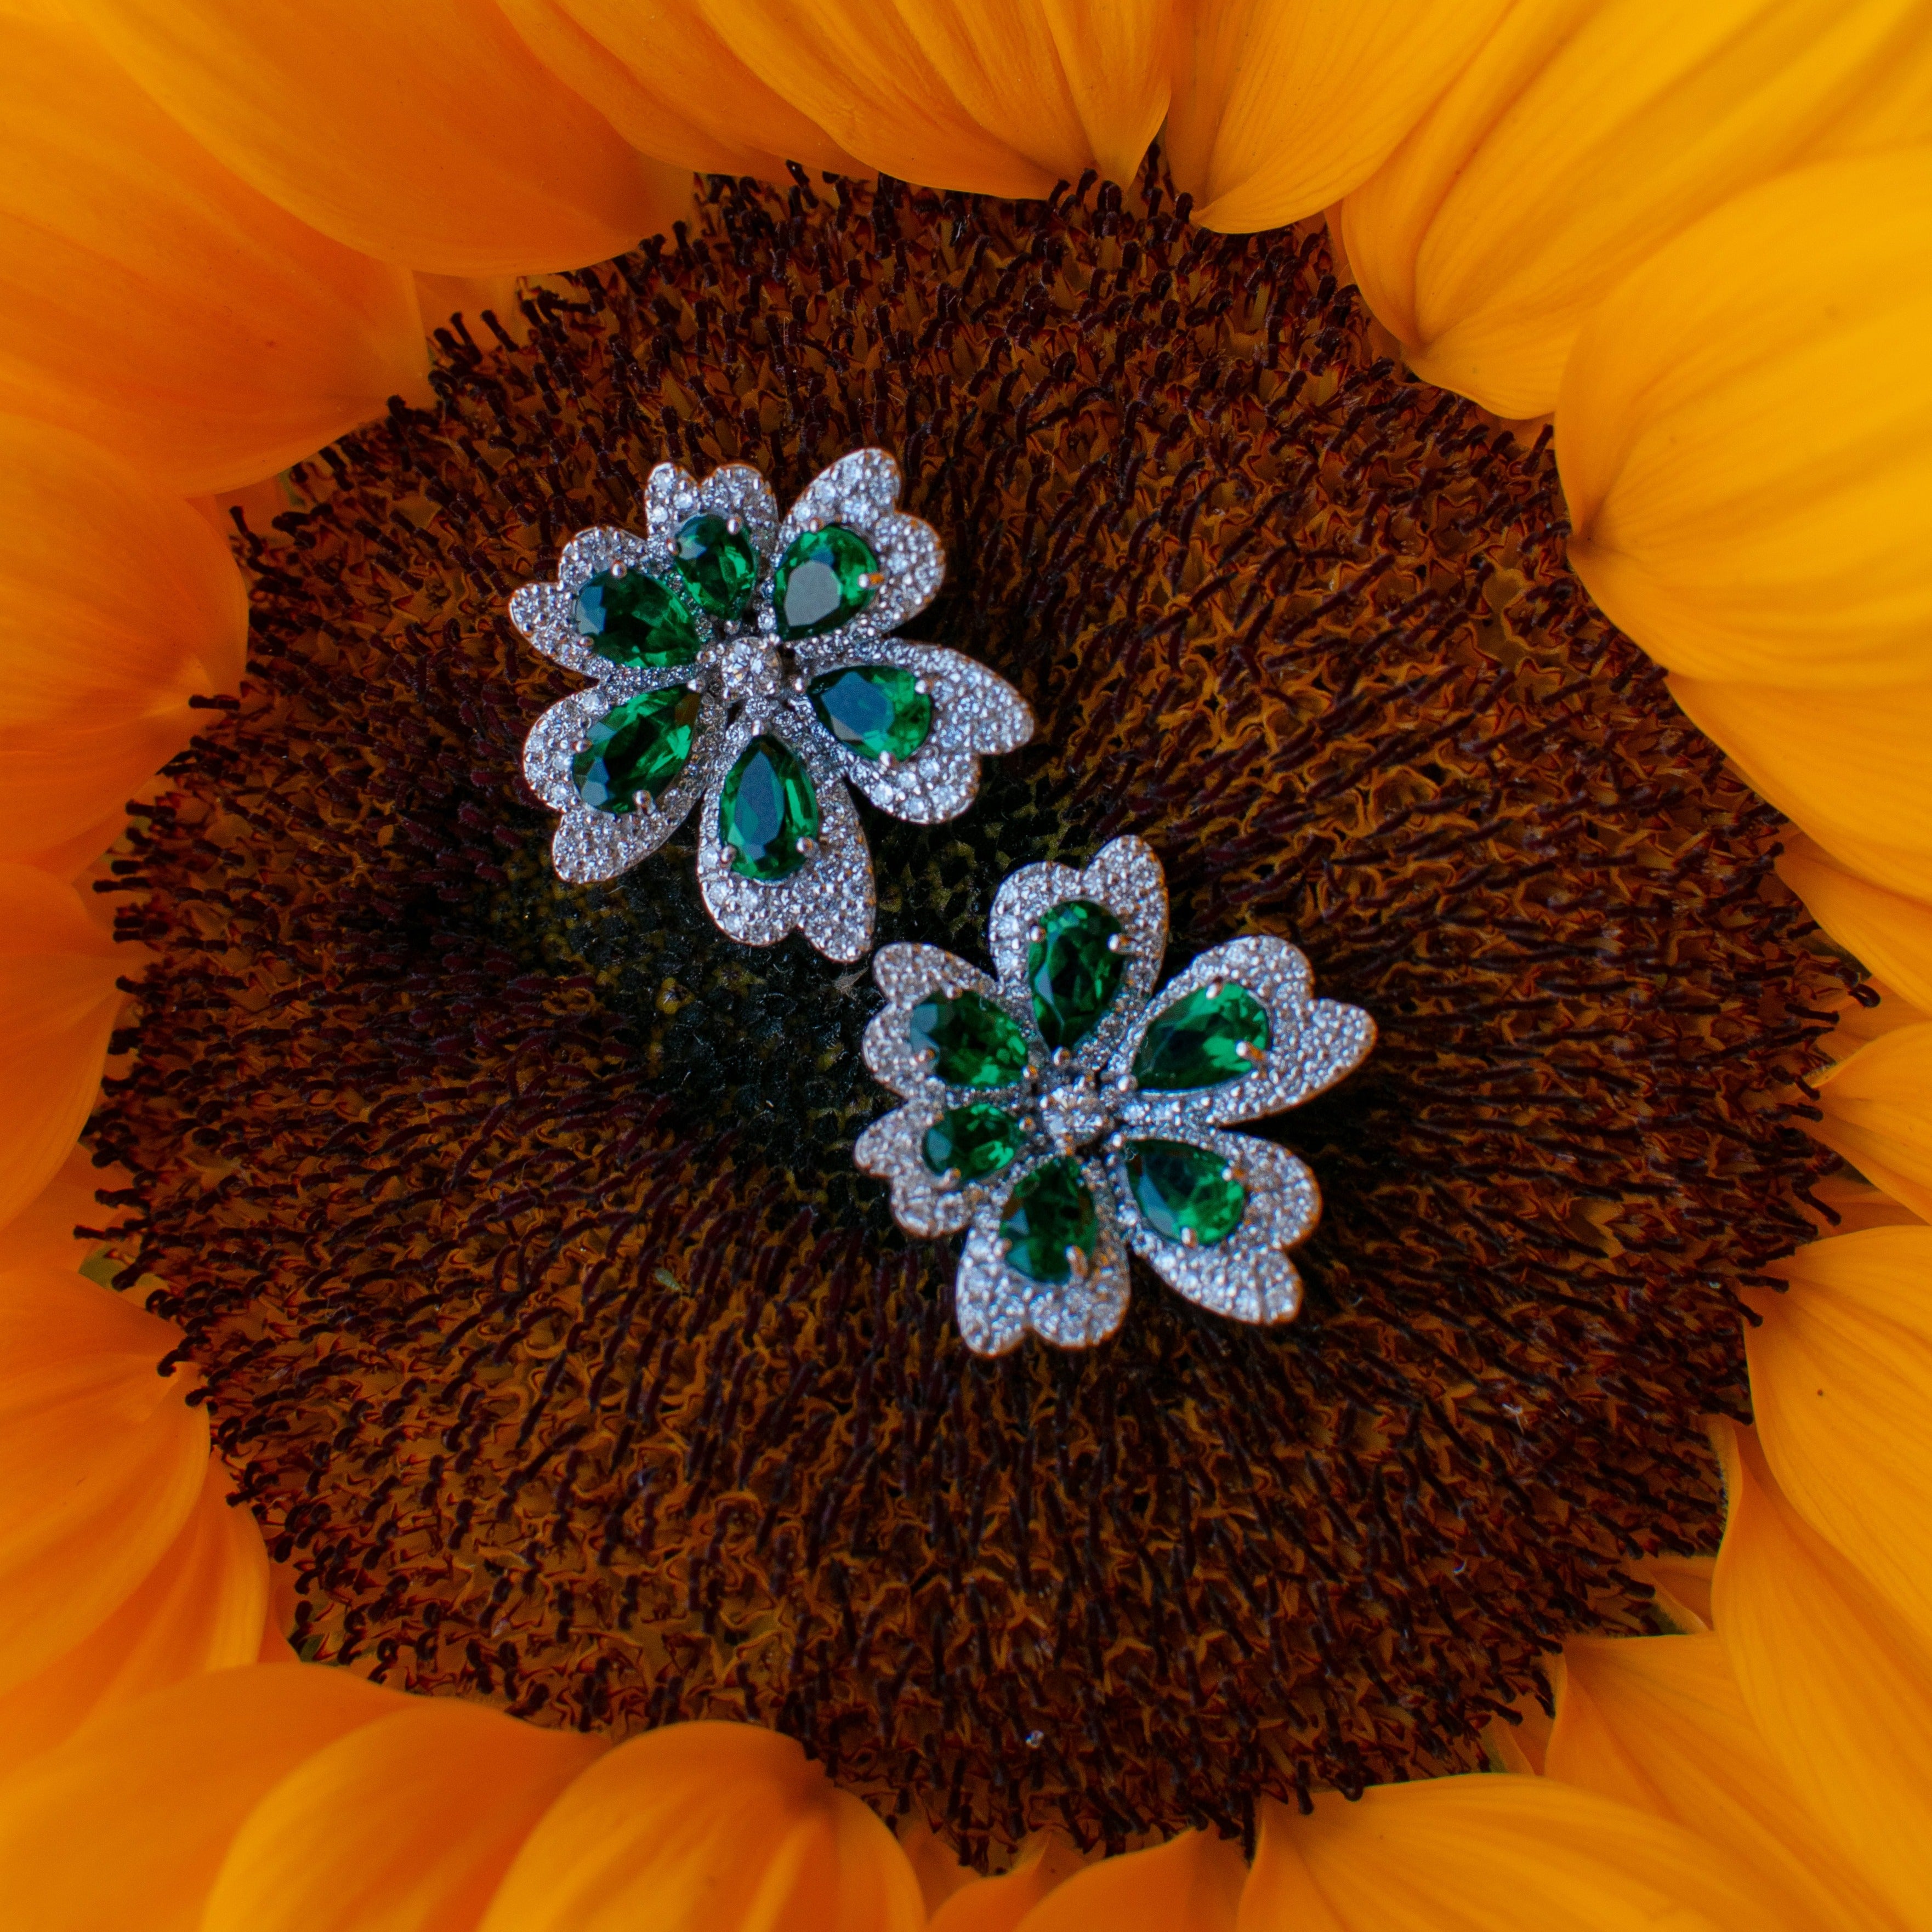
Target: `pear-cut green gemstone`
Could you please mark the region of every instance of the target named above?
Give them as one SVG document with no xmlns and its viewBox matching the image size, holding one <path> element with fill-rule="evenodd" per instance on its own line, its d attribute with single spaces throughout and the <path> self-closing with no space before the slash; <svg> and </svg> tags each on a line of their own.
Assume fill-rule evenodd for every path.
<svg viewBox="0 0 1932 1932">
<path fill-rule="evenodd" d="M 1239 986 L 1223 982 L 1217 992 L 1211 986 L 1198 988 L 1170 1006 L 1148 1026 L 1133 1064 L 1132 1075 L 1141 1088 L 1156 1091 L 1181 1090 L 1220 1085 L 1252 1071 L 1253 1059 L 1270 1044 L 1268 1012 L 1253 995 Z"/>
<path fill-rule="evenodd" d="M 673 559 L 692 596 L 702 609 L 720 620 L 735 619 L 742 613 L 757 582 L 758 556 L 747 533 L 717 514 L 702 514 L 688 518 L 680 526 L 672 540 Z"/>
<path fill-rule="evenodd" d="M 1043 1040 L 1050 1048 L 1071 1047 L 1093 1029 L 1114 1000 L 1125 965 L 1125 957 L 1109 946 L 1122 934 L 1122 922 L 1102 908 L 1088 901 L 1071 901 L 1052 907 L 1037 923 L 1040 937 L 1030 940 L 1026 968 L 1034 1016 Z"/>
<path fill-rule="evenodd" d="M 594 575 L 577 594 L 573 610 L 575 630 L 590 649 L 616 664 L 634 668 L 670 668 L 694 662 L 701 643 L 689 614 L 664 586 L 638 570 L 614 570 Z"/>
<path fill-rule="evenodd" d="M 946 1111 L 929 1127 L 922 1138 L 921 1153 L 926 1166 L 938 1176 L 953 1173 L 962 1183 L 978 1180 L 1007 1166 L 1016 1156 L 1025 1138 L 1022 1124 L 1003 1109 L 985 1102 L 968 1103 Z"/>
<path fill-rule="evenodd" d="M 848 622 L 872 602 L 883 579 L 877 556 L 862 536 L 844 526 L 832 525 L 801 535 L 788 547 L 774 577 L 774 604 L 779 635 L 785 640 L 824 634 Z"/>
<path fill-rule="evenodd" d="M 934 1057 L 930 1071 L 944 1084 L 958 1088 L 992 1089 L 1018 1081 L 1026 1066 L 1027 1052 L 1024 1036 L 1006 1012 L 983 994 L 968 991 L 950 999 L 932 995 L 914 1006 L 909 1017 L 909 1038 L 914 1049 L 929 1051 Z"/>
<path fill-rule="evenodd" d="M 639 793 L 657 800 L 682 774 L 691 754 L 700 710 L 699 695 L 680 685 L 639 694 L 619 704 L 590 727 L 586 746 L 572 759 L 572 781 L 586 806 L 620 817 L 637 811 Z"/>
<path fill-rule="evenodd" d="M 1049 1283 L 1066 1280 L 1074 1270 L 1070 1250 L 1084 1257 L 1083 1267 L 1090 1263 L 1100 1236 L 1097 1213 L 1076 1158 L 1063 1157 L 1048 1161 L 1024 1177 L 1013 1189 L 998 1228 L 1008 1264 L 1029 1280 Z"/>
<path fill-rule="evenodd" d="M 763 734 L 752 740 L 734 763 L 721 789 L 719 810 L 720 836 L 734 853 L 730 869 L 745 877 L 768 883 L 782 879 L 800 870 L 810 855 L 800 844 L 817 838 L 820 824 L 818 800 L 810 776 L 795 754 L 778 739 Z"/>
<path fill-rule="evenodd" d="M 929 696 L 917 689 L 915 674 L 901 666 L 864 664 L 827 672 L 812 680 L 807 692 L 818 718 L 838 741 L 866 758 L 876 760 L 885 753 L 898 760 L 910 757 L 925 742 L 931 730 L 933 706 Z"/>
<path fill-rule="evenodd" d="M 1166 1239 L 1180 1243 L 1191 1234 L 1195 1244 L 1207 1247 L 1225 1238 L 1240 1222 L 1247 1198 L 1241 1183 L 1228 1175 L 1225 1156 L 1195 1145 L 1162 1138 L 1130 1142 L 1126 1150 L 1126 1169 L 1134 1197 L 1148 1224 Z"/>
</svg>

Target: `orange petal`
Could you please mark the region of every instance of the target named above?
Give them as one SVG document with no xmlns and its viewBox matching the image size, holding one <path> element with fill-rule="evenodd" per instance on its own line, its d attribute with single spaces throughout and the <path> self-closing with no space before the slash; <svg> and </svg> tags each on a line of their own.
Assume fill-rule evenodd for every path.
<svg viewBox="0 0 1932 1932">
<path fill-rule="evenodd" d="M 74 888 L 34 868 L 0 862 L 0 1091 L 8 1096 L 0 1114 L 0 1228 L 36 1196 L 67 1161 L 95 1098 L 108 1042 L 122 999 L 114 982 L 129 962 L 87 911 Z"/>
<path fill-rule="evenodd" d="M 482 1922 L 484 1932 L 616 1932 L 646 1924 L 655 1932 L 729 1932 L 782 1926 L 787 1932 L 908 1932 L 926 1922 L 919 1886 L 909 1862 L 884 1826 L 856 1798 L 836 1791 L 794 1742 L 750 1725 L 693 1722 L 634 1737 L 592 1766 L 560 1798 L 524 1846 Z"/>
<path fill-rule="evenodd" d="M 1785 1293 L 1754 1290 L 1748 1298 L 1763 1322 L 1746 1336 L 1759 1440 L 1784 1498 L 1916 1628 L 1932 1654 L 1932 1522 L 1925 1496 L 1925 1470 L 1932 1465 L 1932 1419 L 1925 1396 L 1932 1383 L 1932 1227 L 1879 1227 L 1812 1243 L 1772 1268 L 1791 1283 Z"/>
<path fill-rule="evenodd" d="M 1864 1046 L 1820 1079 L 1820 1104 L 1826 1118 L 1812 1129 L 1815 1135 L 1858 1168 L 1860 1173 L 1923 1218 L 1932 1220 L 1932 1023 L 1919 1023 L 1888 1032 Z"/>
<path fill-rule="evenodd" d="M 1771 1885 L 1714 1846 L 1664 1820 L 1544 1778 L 1480 1773 L 1371 1788 L 1358 1804 L 1323 1795 L 1305 1820 L 1276 1804 L 1264 1804 L 1256 1858 L 1241 1906 L 1239 1932 L 1629 1932 L 1666 1926 L 1765 1932 L 1802 1924 Z"/>
<path fill-rule="evenodd" d="M 595 110 L 562 85 L 532 55 L 495 6 L 464 0 L 334 0 L 326 7 L 259 5 L 248 0 L 74 0 L 74 10 L 163 106 L 235 172 L 288 212 L 339 242 L 382 260 L 446 274 L 472 276 L 574 268 L 620 253 L 690 208 L 688 175 L 639 157 Z"/>
<path fill-rule="evenodd" d="M 1709 1634 L 1629 1639 L 1574 1639 L 1565 1645 L 1564 1683 L 1546 1762 L 1547 1776 L 1680 1823 L 1762 1873 L 1817 1924 L 1838 1932 L 1868 1932 L 1888 1922 L 1883 1910 L 1826 1841 L 1754 1728 L 1717 1636 Z"/>
<path fill-rule="evenodd" d="M 264 1639 L 268 1595 L 268 1565 L 259 1530 L 248 1511 L 226 1502 L 233 1479 L 218 1459 L 209 1458 L 202 1492 L 174 1541 L 126 1600 L 82 1641 L 0 1700 L 0 1775 L 62 1742 L 87 1720 L 191 1676 L 255 1661 Z"/>
<path fill-rule="evenodd" d="M 955 1892 L 933 1913 L 929 1932 L 1014 1932 L 1035 1906 L 1084 1866 L 1084 1862 L 1065 1840 L 1055 1837 L 1034 1843 L 1010 1870 L 995 1877 L 974 1879 Z"/>
<path fill-rule="evenodd" d="M 0 89 L 0 409 L 62 423 L 130 458 L 168 490 L 191 494 L 264 476 L 382 410 L 387 397 L 420 378 L 425 352 L 407 276 L 318 236 L 238 180 L 158 109 L 82 32 L 44 18 L 10 17 Z M 68 574 L 79 585 L 87 566 L 70 550 Z"/>
<path fill-rule="evenodd" d="M 0 1785 L 0 1888 L 12 1924 L 72 1932 L 200 1932 L 203 1905 L 236 1832 L 262 1797 L 304 1760 L 350 1732 L 388 1714 L 408 1701 L 342 1671 L 320 1666 L 256 1665 L 190 1679 L 104 1718 Z"/>
<path fill-rule="evenodd" d="M 1570 561 L 1609 615 L 1664 664 L 1696 680 L 1760 681 L 1825 694 L 1924 678 L 1932 580 L 1919 563 L 1932 539 L 1932 364 L 1906 346 L 1932 338 L 1932 153 L 1922 148 L 1804 168 L 1730 200 L 1652 256 L 1607 296 L 1576 340 L 1557 405 L 1555 446 L 1574 526 Z"/>
<path fill-rule="evenodd" d="M 1932 907 L 1874 886 L 1840 867 L 1811 842 L 1802 838 L 1792 841 L 1778 862 L 1778 872 L 1827 932 L 1875 975 L 1920 1010 L 1932 1012 Z"/>
<path fill-rule="evenodd" d="M 175 1328 L 82 1277 L 43 1268 L 0 1275 L 0 1484 L 8 1499 L 0 1550 L 0 1689 L 12 1689 L 83 1640 L 131 1594 L 176 1539 L 206 1481 L 208 1431 L 206 1411 L 184 1404 L 188 1376 L 157 1375 L 157 1364 L 181 1339 Z"/>
<path fill-rule="evenodd" d="M 1408 346 L 1417 372 L 1511 418 L 1543 415 L 1555 406 L 1565 360 L 1588 313 L 1616 284 L 1675 236 L 1740 190 L 1800 163 L 1925 139 L 1932 126 L 1932 29 L 1912 0 L 1562 0 L 1517 7 L 1372 179 L 1347 199 L 1340 219 L 1350 261 L 1374 313 Z"/>
<path fill-rule="evenodd" d="M 87 1150 L 76 1145 L 45 1186 L 0 1230 L 0 1271 L 32 1267 L 72 1273 L 100 1243 L 92 1237 L 76 1237 L 73 1232 L 77 1226 L 103 1229 L 118 1218 L 116 1212 L 98 1203 L 97 1192 L 124 1187 L 129 1177 L 118 1167 L 97 1168 Z"/>
<path fill-rule="evenodd" d="M 1729 1512 L 1713 1588 L 1716 1630 L 1756 1727 L 1828 1840 L 1910 1925 L 1932 1925 L 1932 1657 L 1841 1555 L 1810 1528 L 1779 1490 L 1750 1430 L 1720 1420 L 1712 1431 L 1724 1468 Z"/>
<path fill-rule="evenodd" d="M 234 690 L 243 671 L 248 614 L 244 585 L 225 544 L 185 502 L 157 490 L 132 466 L 60 428 L 0 416 L 0 818 L 7 856 L 24 858 L 98 824 L 188 742 L 198 724 L 189 698 Z"/>
<path fill-rule="evenodd" d="M 1506 0 L 1196 0 L 1184 21 L 1165 146 L 1177 184 L 1195 196 L 1196 220 L 1222 231 L 1251 232 L 1298 220 L 1326 208 L 1372 174 L 1483 42 L 1505 10 Z"/>
<path fill-rule="evenodd" d="M 1150 1850 L 1116 1856 L 1086 1867 L 1067 1879 L 1018 1922 L 1020 1932 L 1084 1932 L 1103 1925 L 1111 1932 L 1234 1932 L 1246 1868 L 1238 1846 L 1210 1833 L 1192 1831 Z"/>
<path fill-rule="evenodd" d="M 602 1753 L 602 1742 L 523 1724 L 481 1705 L 423 1698 L 339 1738 L 302 1762 L 255 1806 L 230 1846 L 200 1922 L 202 1932 L 470 1932 L 534 1824 L 572 1780 Z"/>
<path fill-rule="evenodd" d="M 1870 691 L 1780 690 L 1751 685 L 1712 683 L 1674 676 L 1669 686 L 1679 706 L 1729 754 L 1753 787 L 1790 816 L 1842 866 L 1895 894 L 1932 900 L 1932 763 L 1924 748 L 1932 743 L 1932 683 Z"/>
</svg>

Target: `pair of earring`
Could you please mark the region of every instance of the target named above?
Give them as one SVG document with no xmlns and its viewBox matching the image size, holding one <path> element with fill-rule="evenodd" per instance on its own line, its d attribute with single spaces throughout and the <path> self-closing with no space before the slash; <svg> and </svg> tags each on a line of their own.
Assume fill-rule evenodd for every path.
<svg viewBox="0 0 1932 1932">
<path fill-rule="evenodd" d="M 1125 1315 L 1130 1250 L 1189 1300 L 1243 1322 L 1279 1323 L 1298 1312 L 1301 1287 L 1288 1252 L 1313 1229 L 1321 1208 L 1315 1178 L 1293 1155 L 1229 1127 L 1289 1108 L 1342 1078 L 1372 1046 L 1373 1022 L 1358 1008 L 1315 999 L 1304 957 L 1282 938 L 1252 936 L 1217 946 L 1156 992 L 1168 928 L 1162 869 L 1146 843 L 1130 835 L 1106 844 L 1084 869 L 1034 864 L 1003 881 L 989 922 L 992 976 L 934 946 L 895 944 L 875 956 L 872 976 L 886 1001 L 862 1042 L 868 1069 L 903 1102 L 860 1136 L 857 1166 L 890 1183 L 895 1219 L 915 1237 L 967 1234 L 956 1279 L 956 1318 L 970 1348 L 997 1355 L 1031 1332 L 1064 1347 L 1088 1346 L 1112 1334 Z M 548 710 L 527 736 L 524 770 L 536 794 L 561 815 L 551 848 L 559 876 L 579 884 L 610 879 L 650 856 L 698 808 L 699 886 L 712 920 L 734 940 L 769 946 L 796 929 L 832 960 L 854 962 L 871 950 L 875 903 L 869 853 L 848 787 L 897 818 L 938 824 L 970 806 L 982 757 L 1016 750 L 1033 736 L 1031 712 L 1006 681 L 962 653 L 896 635 L 937 594 L 945 568 L 938 534 L 898 508 L 901 475 L 889 453 L 862 449 L 821 471 L 784 516 L 756 469 L 728 464 L 700 482 L 669 463 L 649 477 L 643 532 L 596 527 L 566 545 L 554 581 L 524 586 L 509 601 L 512 622 L 539 652 L 595 682 Z"/>
</svg>

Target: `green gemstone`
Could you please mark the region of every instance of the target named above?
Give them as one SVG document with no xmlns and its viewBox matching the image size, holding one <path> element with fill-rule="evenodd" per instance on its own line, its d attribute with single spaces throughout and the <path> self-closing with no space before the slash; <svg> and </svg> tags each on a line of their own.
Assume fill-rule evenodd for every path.
<svg viewBox="0 0 1932 1932">
<path fill-rule="evenodd" d="M 1136 1199 L 1150 1226 L 1164 1238 L 1180 1243 L 1191 1233 L 1197 1246 L 1210 1246 L 1226 1238 L 1240 1222 L 1246 1205 L 1246 1192 L 1240 1182 L 1227 1176 L 1225 1156 L 1189 1144 L 1162 1139 L 1130 1142 L 1126 1151 L 1126 1173 Z"/>
<path fill-rule="evenodd" d="M 662 584 L 639 571 L 605 572 L 592 578 L 578 593 L 574 606 L 574 628 L 592 650 L 614 662 L 628 667 L 670 668 L 694 663 L 700 651 L 700 640 L 689 614 Z"/>
<path fill-rule="evenodd" d="M 758 567 L 756 552 L 742 526 L 734 530 L 723 517 L 705 513 L 688 518 L 680 526 L 671 542 L 674 560 L 692 597 L 704 610 L 720 620 L 732 620 L 741 615 L 756 584 Z"/>
<path fill-rule="evenodd" d="M 752 740 L 735 762 L 720 791 L 719 824 L 721 838 L 735 853 L 730 868 L 742 876 L 768 883 L 782 879 L 800 870 L 810 855 L 800 849 L 802 842 L 817 839 L 820 823 L 818 800 L 810 776 L 797 757 L 778 739 L 764 734 Z"/>
<path fill-rule="evenodd" d="M 640 792 L 658 800 L 683 772 L 691 755 L 700 709 L 699 695 L 680 685 L 642 694 L 620 704 L 590 727 L 587 744 L 572 760 L 572 781 L 586 806 L 617 817 L 634 812 Z"/>
<path fill-rule="evenodd" d="M 1066 1280 L 1073 1271 L 1068 1251 L 1078 1250 L 1090 1264 L 1098 1241 L 1098 1215 L 1076 1159 L 1063 1156 L 1048 1162 L 1025 1176 L 1013 1189 L 998 1228 L 1009 1266 L 1031 1280 L 1049 1283 Z"/>
<path fill-rule="evenodd" d="M 1252 1061 L 1242 1049 L 1264 1052 L 1270 1042 L 1267 1011 L 1252 994 L 1239 986 L 1223 982 L 1217 993 L 1210 987 L 1199 988 L 1167 1009 L 1148 1028 L 1132 1066 L 1133 1076 L 1141 1088 L 1157 1091 L 1181 1090 L 1220 1085 L 1252 1071 Z"/>
<path fill-rule="evenodd" d="M 986 1103 L 970 1103 L 946 1111 L 928 1129 L 922 1141 L 922 1156 L 926 1165 L 938 1176 L 954 1172 L 962 1182 L 973 1182 L 1006 1166 L 1015 1157 L 1025 1140 L 1022 1124 L 1002 1109 Z"/>
<path fill-rule="evenodd" d="M 900 760 L 912 756 L 925 742 L 931 730 L 933 707 L 930 697 L 918 690 L 914 673 L 890 664 L 848 667 L 822 674 L 811 682 L 808 693 L 818 718 L 838 741 L 866 758 L 875 760 L 885 753 Z"/>
<path fill-rule="evenodd" d="M 1121 922 L 1104 908 L 1087 901 L 1072 901 L 1052 908 L 1037 923 L 1040 937 L 1030 940 L 1026 968 L 1035 1018 L 1043 1040 L 1050 1048 L 1071 1047 L 1091 1030 L 1113 1002 L 1126 964 L 1124 956 L 1108 948 L 1123 932 Z"/>
<path fill-rule="evenodd" d="M 980 993 L 968 992 L 950 999 L 929 996 L 912 1009 L 908 1035 L 914 1048 L 933 1053 L 932 1072 L 945 1084 L 958 1088 L 992 1089 L 1018 1081 L 1025 1067 L 1028 1052 L 1022 1030 L 1002 1008 Z"/>
<path fill-rule="evenodd" d="M 876 554 L 862 537 L 848 528 L 833 524 L 800 536 L 788 548 L 774 578 L 774 602 L 779 635 L 785 640 L 825 634 L 847 622 L 871 603 L 883 578 Z"/>
</svg>

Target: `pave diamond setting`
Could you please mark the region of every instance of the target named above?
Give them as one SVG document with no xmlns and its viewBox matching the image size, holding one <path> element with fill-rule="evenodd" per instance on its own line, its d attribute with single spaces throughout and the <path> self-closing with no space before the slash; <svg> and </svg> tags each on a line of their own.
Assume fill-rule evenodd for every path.
<svg viewBox="0 0 1932 1932">
<path fill-rule="evenodd" d="M 1202 1307 L 1241 1322 L 1278 1324 L 1299 1312 L 1300 1281 L 1288 1252 L 1316 1226 L 1321 1202 L 1313 1175 L 1285 1149 L 1227 1128 L 1291 1108 L 1342 1078 L 1372 1047 L 1374 1022 L 1360 1008 L 1313 998 L 1308 963 L 1296 947 L 1271 935 L 1238 938 L 1214 947 L 1156 991 L 1168 924 L 1164 875 L 1150 848 L 1131 835 L 1105 845 L 1083 872 L 1050 863 L 1020 868 L 1000 885 L 989 923 L 995 977 L 934 946 L 892 945 L 874 956 L 873 975 L 887 1003 L 863 1039 L 868 1069 L 904 1103 L 864 1130 L 854 1151 L 859 1168 L 890 1183 L 895 1219 L 923 1238 L 965 1233 L 955 1286 L 956 1316 L 968 1347 L 984 1355 L 1007 1352 L 1029 1331 L 1064 1348 L 1088 1346 L 1114 1333 L 1127 1307 L 1129 1253 L 1139 1253 L 1171 1288 Z M 1057 937 L 1081 939 L 1043 1000 L 1040 982 Z M 952 1158 L 969 1120 L 997 1154 Z M 1143 1088 L 1136 1064 L 1158 1065 L 1166 1087 Z"/>
<path fill-rule="evenodd" d="M 1034 729 L 1028 705 L 1004 680 L 964 654 L 893 634 L 930 603 L 944 577 L 944 553 L 935 531 L 898 509 L 901 472 L 888 452 L 864 448 L 820 472 L 784 517 L 761 474 L 748 464 L 724 464 L 700 482 L 674 464 L 660 464 L 647 478 L 642 532 L 604 526 L 582 531 L 565 546 L 554 581 L 524 585 L 509 600 L 511 621 L 538 652 L 595 682 L 546 710 L 526 737 L 523 769 L 536 795 L 560 815 L 551 848 L 559 876 L 580 884 L 613 878 L 654 854 L 696 808 L 700 814 L 698 874 L 708 911 L 722 931 L 742 944 L 769 946 L 795 930 L 840 963 L 861 959 L 871 946 L 875 905 L 870 854 L 848 787 L 896 818 L 928 824 L 957 817 L 973 802 L 981 758 L 1018 749 Z M 658 760 L 633 789 L 607 784 L 594 752 L 614 736 L 608 721 L 638 698 L 677 687 L 695 703 L 675 700 L 682 764 Z M 743 804 L 719 817 L 725 782 L 757 740 L 775 741 L 790 763 L 764 758 L 786 780 L 788 850 L 772 845 L 754 866 L 740 847 L 749 823 Z"/>
</svg>

